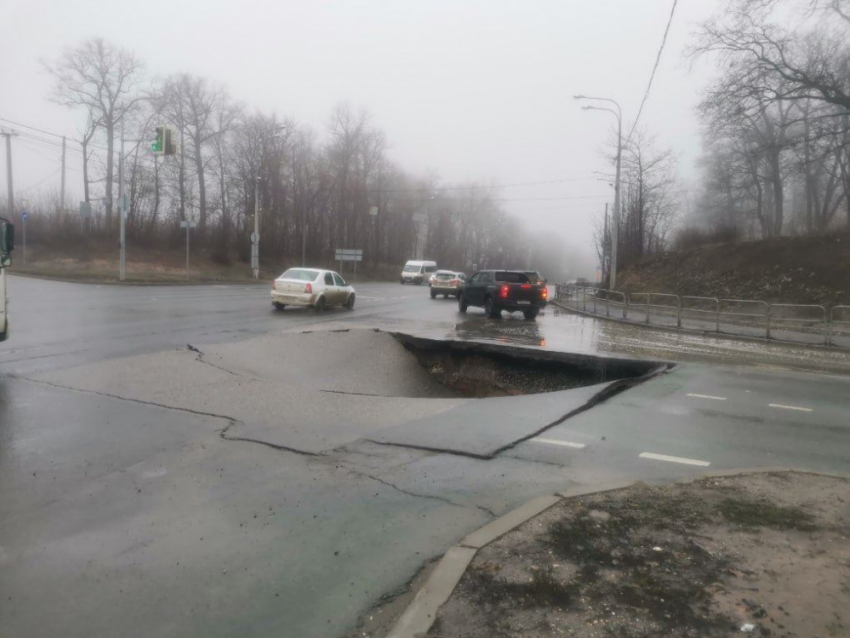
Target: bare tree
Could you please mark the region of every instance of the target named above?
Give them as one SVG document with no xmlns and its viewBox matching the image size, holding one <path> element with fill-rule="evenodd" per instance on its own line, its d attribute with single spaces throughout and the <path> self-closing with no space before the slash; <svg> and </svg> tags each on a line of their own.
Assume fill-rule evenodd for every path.
<svg viewBox="0 0 850 638">
<path fill-rule="evenodd" d="M 61 57 L 53 64 L 43 63 L 45 68 L 54 78 L 53 100 L 62 105 L 86 108 L 90 120 L 105 131 L 107 151 L 106 164 L 106 223 L 108 229 L 112 225 L 115 136 L 121 120 L 145 96 L 138 91 L 142 77 L 143 65 L 133 53 L 99 38 L 92 38 L 73 48 L 66 49 Z"/>
</svg>

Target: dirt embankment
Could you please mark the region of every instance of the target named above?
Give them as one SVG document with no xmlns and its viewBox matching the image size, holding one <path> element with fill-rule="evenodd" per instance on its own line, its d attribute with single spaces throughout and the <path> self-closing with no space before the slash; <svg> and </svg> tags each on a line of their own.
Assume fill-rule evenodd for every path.
<svg viewBox="0 0 850 638">
<path fill-rule="evenodd" d="M 626 292 L 663 292 L 688 295 L 730 298 L 756 299 L 773 302 L 825 304 L 850 304 L 850 233 L 808 237 L 786 237 L 762 241 L 702 246 L 685 252 L 663 254 L 646 259 L 620 273 L 618 283 Z"/>
<path fill-rule="evenodd" d="M 440 610 L 429 636 L 436 638 L 489 638 L 497 636 L 600 638 L 721 638 L 743 636 L 789 638 L 850 636 L 850 515 L 847 480 L 807 474 L 772 473 L 712 479 L 661 487 L 641 487 L 564 501 L 480 551 L 448 602 Z"/>
</svg>

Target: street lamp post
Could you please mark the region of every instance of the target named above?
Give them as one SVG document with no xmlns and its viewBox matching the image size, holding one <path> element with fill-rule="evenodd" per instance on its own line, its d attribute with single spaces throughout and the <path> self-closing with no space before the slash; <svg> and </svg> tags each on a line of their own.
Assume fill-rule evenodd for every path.
<svg viewBox="0 0 850 638">
<path fill-rule="evenodd" d="M 601 97 L 592 97 L 581 95 L 575 95 L 573 99 L 582 100 L 592 100 L 609 102 L 616 106 L 616 111 L 606 107 L 590 106 L 584 106 L 583 109 L 608 111 L 617 117 L 618 124 L 618 143 L 616 161 L 615 192 L 615 196 L 611 235 L 612 243 L 609 289 L 616 290 L 618 242 L 620 211 L 620 186 L 622 143 L 622 117 L 620 105 L 613 99 Z"/>
</svg>

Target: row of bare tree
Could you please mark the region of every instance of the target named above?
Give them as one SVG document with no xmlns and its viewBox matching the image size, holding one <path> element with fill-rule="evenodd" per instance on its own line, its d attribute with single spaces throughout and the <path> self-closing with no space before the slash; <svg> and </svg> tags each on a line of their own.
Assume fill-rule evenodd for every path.
<svg viewBox="0 0 850 638">
<path fill-rule="evenodd" d="M 225 89 L 199 77 L 181 73 L 157 82 L 144 80 L 144 64 L 130 52 L 101 39 L 93 39 L 65 52 L 56 62 L 44 65 L 54 78 L 54 101 L 86 112 L 88 125 L 77 140 L 82 154 L 85 202 L 94 202 L 95 218 L 84 228 L 112 236 L 117 224 L 118 180 L 123 180 L 128 201 L 126 219 L 128 238 L 135 241 L 180 242 L 180 221 L 196 220 L 199 242 L 225 258 L 232 253 L 244 260 L 250 256 L 249 234 L 253 231 L 255 202 L 260 211 L 261 256 L 267 264 L 300 263 L 303 254 L 309 263 L 332 263 L 335 248 L 363 248 L 367 265 L 398 264 L 416 256 L 431 258 L 448 267 L 470 269 L 474 264 L 545 269 L 554 276 L 564 265 L 564 250 L 554 242 L 530 237 L 498 205 L 494 189 L 475 185 L 440 186 L 434 177 L 416 177 L 405 173 L 388 159 L 386 138 L 365 113 L 341 104 L 333 111 L 323 140 L 312 129 L 274 116 L 252 112 L 230 96 Z M 157 125 L 173 126 L 179 153 L 172 156 L 155 156 L 149 151 Z M 56 216 L 56 231 L 80 227 L 68 217 Z M 123 135 L 125 150 L 123 167 L 117 160 Z"/>
<path fill-rule="evenodd" d="M 627 267 L 645 256 L 666 250 L 668 239 L 682 201 L 677 185 L 676 164 L 675 157 L 671 151 L 658 149 L 651 137 L 638 128 L 625 140 L 621 162 L 621 211 L 618 230 L 618 271 Z M 601 270 L 601 281 L 609 281 L 611 261 L 613 229 L 613 211 L 596 225 L 595 243 Z"/>
<path fill-rule="evenodd" d="M 767 238 L 793 233 L 820 233 L 850 226 L 850 24 L 850 0 L 729 0 L 721 15 L 701 25 L 691 56 L 714 55 L 720 73 L 706 91 L 699 109 L 705 128 L 702 184 L 695 210 L 698 224 L 718 232 L 753 238 Z"/>
</svg>

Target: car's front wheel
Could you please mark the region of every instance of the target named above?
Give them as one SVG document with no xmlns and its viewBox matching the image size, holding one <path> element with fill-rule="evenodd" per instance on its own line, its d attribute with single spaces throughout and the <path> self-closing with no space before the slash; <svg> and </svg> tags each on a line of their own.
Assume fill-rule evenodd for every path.
<svg viewBox="0 0 850 638">
<path fill-rule="evenodd" d="M 458 298 L 458 308 L 460 313 L 467 313 L 468 305 L 463 295 L 459 294 L 457 300 Z"/>
<path fill-rule="evenodd" d="M 405 284 L 405 281 L 403 277 L 401 278 L 400 279 L 400 284 L 403 285 Z"/>
<path fill-rule="evenodd" d="M 355 300 L 355 293 L 351 293 L 348 298 L 345 304 L 344 303 L 345 307 L 349 310 L 351 310 L 354 308 Z"/>
</svg>

